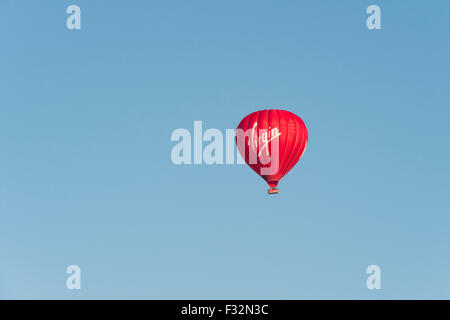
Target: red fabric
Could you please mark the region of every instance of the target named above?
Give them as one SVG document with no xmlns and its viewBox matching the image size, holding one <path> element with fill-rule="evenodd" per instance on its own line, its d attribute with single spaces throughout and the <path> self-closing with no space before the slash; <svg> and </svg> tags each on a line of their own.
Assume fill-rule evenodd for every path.
<svg viewBox="0 0 450 320">
<path fill-rule="evenodd" d="M 292 169 L 299 160 L 303 154 L 307 145 L 308 133 L 305 125 L 301 118 L 291 112 L 282 110 L 262 110 L 247 115 L 240 123 L 237 128 L 236 135 L 236 143 L 241 156 L 250 167 L 267 182 L 270 187 L 276 187 L 279 181 L 286 174 Z"/>
</svg>

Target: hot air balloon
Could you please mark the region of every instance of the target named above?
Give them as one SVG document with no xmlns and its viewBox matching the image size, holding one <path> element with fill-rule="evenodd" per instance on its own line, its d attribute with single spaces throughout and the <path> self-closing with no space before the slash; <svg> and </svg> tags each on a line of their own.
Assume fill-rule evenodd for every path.
<svg viewBox="0 0 450 320">
<path fill-rule="evenodd" d="M 236 131 L 236 141 L 237 147 L 242 157 L 249 166 L 266 181 L 269 186 L 268 194 L 274 194 L 278 193 L 277 186 L 279 182 L 296 164 L 302 156 L 306 148 L 308 139 L 308 133 L 305 125 L 301 118 L 291 112 L 283 110 L 263 110 L 251 113 L 241 120 Z"/>
</svg>

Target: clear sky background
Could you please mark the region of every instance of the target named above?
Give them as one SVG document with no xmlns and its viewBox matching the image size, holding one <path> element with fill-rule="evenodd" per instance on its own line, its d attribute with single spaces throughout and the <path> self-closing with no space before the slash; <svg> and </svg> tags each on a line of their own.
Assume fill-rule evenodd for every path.
<svg viewBox="0 0 450 320">
<path fill-rule="evenodd" d="M 450 2 L 446 0 L 424 1 L 331 1 L 201 0 L 183 1 L 1 0 L 0 13 L 0 298 L 123 299 L 248 299 L 335 299 L 450 298 L 450 152 L 449 148 L 450 92 Z M 279 183 L 280 194 L 268 197 L 266 183 L 245 165 L 174 165 L 170 159 L 172 130 L 179 128 L 193 129 L 193 120 L 203 120 L 203 128 L 234 129 L 245 115 L 263 108 L 283 108 L 298 114 L 306 123 L 311 138 L 301 162 Z M 66 29 L 66 9 L 72 3 L 82 7 L 82 31 Z M 381 5 L 382 30 L 369 31 L 366 26 L 366 7 L 371 4 Z M 73 264 L 81 266 L 82 290 L 66 289 L 66 267 Z M 372 264 L 381 266 L 381 290 L 367 290 L 365 269 Z"/>
</svg>

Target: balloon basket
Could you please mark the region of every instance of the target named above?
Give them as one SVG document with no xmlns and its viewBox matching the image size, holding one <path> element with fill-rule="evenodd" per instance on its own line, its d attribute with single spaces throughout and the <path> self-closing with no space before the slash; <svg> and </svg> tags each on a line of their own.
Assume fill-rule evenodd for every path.
<svg viewBox="0 0 450 320">
<path fill-rule="evenodd" d="M 278 194 L 279 190 L 276 188 L 272 188 L 268 189 L 268 194 Z"/>
</svg>

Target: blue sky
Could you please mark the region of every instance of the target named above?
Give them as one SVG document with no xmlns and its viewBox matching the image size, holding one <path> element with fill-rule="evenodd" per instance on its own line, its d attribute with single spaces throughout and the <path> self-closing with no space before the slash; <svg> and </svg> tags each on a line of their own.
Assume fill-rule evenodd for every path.
<svg viewBox="0 0 450 320">
<path fill-rule="evenodd" d="M 0 4 L 0 254 L 0 299 L 223 299 L 401 299 L 450 298 L 449 168 L 450 72 L 450 3 L 446 1 L 236 1 L 98 1 L 75 0 L 41 1 L 3 0 Z M 280 182 L 278 196 L 268 196 L 266 183 L 245 165 L 174 165 L 170 159 L 172 131 L 177 128 L 193 129 L 193 120 L 203 120 L 203 128 L 233 129 L 245 115 L 263 108 L 284 108 L 301 116 L 309 131 L 309 145 L 300 163 Z M 366 27 L 366 8 L 373 3 L 381 7 L 382 30 L 369 31 Z M 75 3 L 82 9 L 82 30 L 66 29 L 66 8 Z M 74 264 L 81 266 L 82 290 L 66 289 L 66 266 Z M 365 269 L 372 264 L 380 265 L 382 290 L 367 290 Z"/>
</svg>

